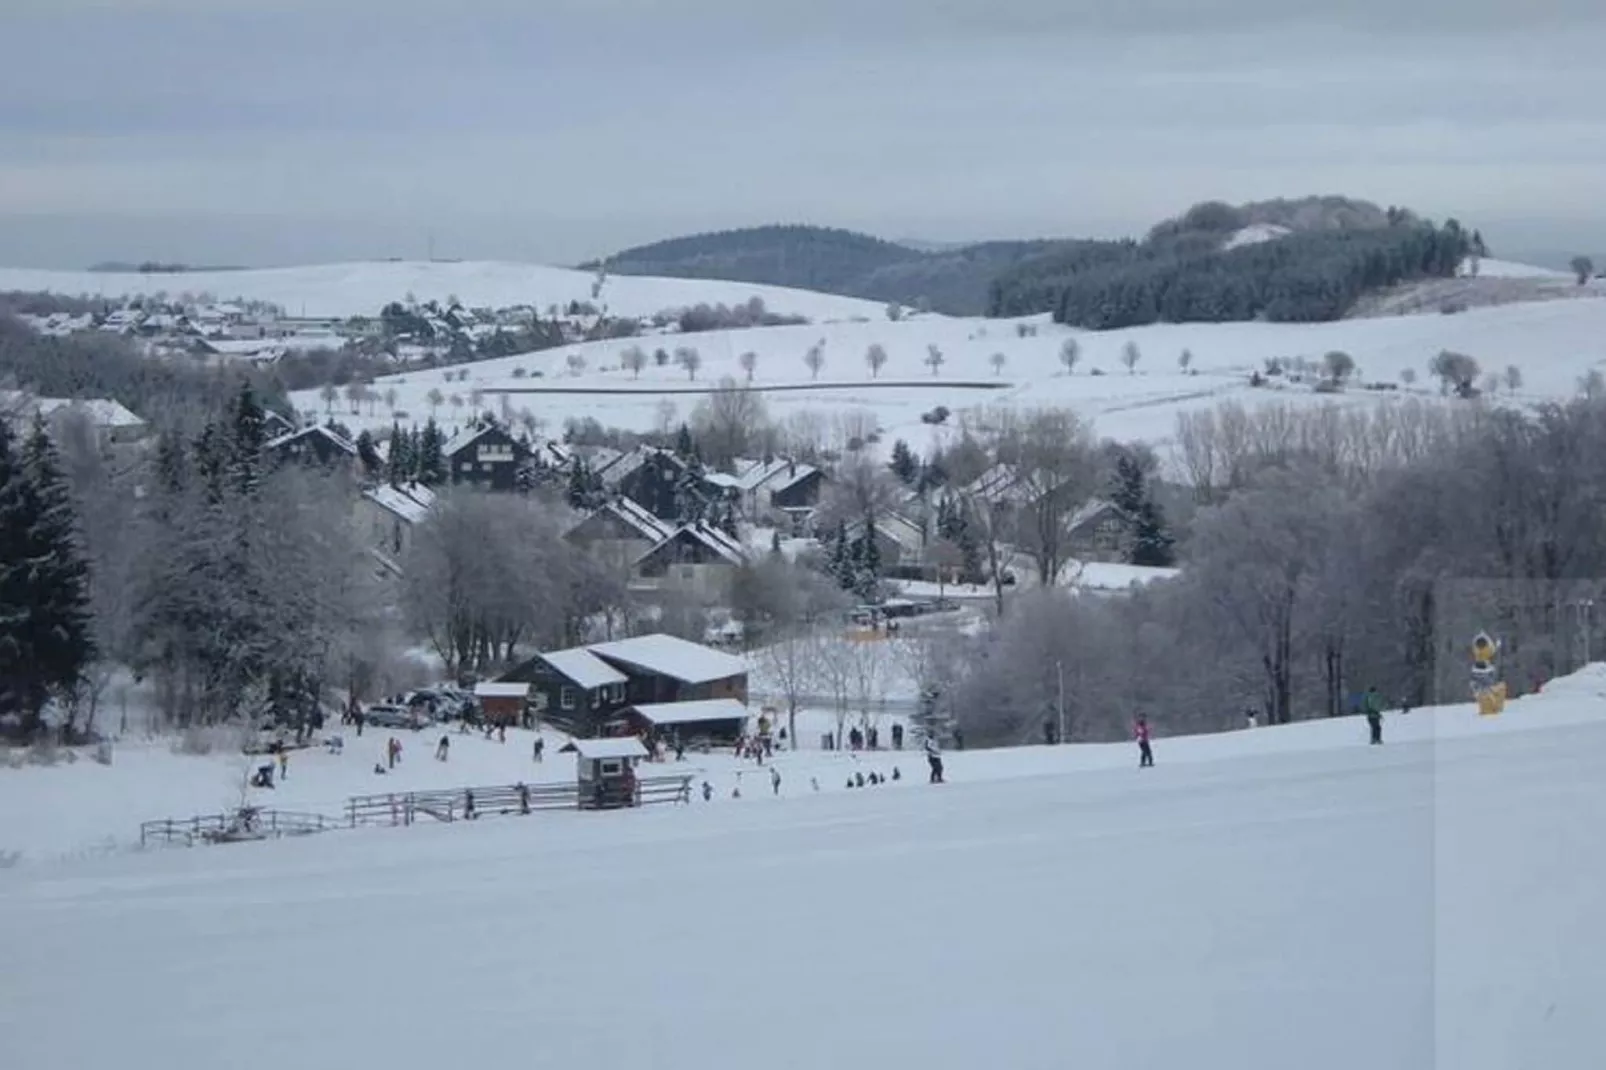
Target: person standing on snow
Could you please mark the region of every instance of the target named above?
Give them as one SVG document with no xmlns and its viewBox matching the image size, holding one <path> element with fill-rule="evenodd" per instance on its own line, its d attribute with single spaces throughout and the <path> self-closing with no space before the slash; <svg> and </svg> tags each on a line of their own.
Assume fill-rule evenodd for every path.
<svg viewBox="0 0 1606 1070">
<path fill-rule="evenodd" d="M 1145 716 L 1139 715 L 1136 720 L 1134 730 L 1134 737 L 1139 745 L 1140 755 L 1140 769 L 1154 766 L 1150 729 Z"/>
<path fill-rule="evenodd" d="M 772 787 L 773 794 L 778 796 L 781 782 L 781 776 L 777 768 L 772 765 L 770 770 Z"/>
<path fill-rule="evenodd" d="M 278 752 L 279 776 L 280 781 L 287 779 L 288 756 L 288 748 L 281 746 Z"/>
<path fill-rule="evenodd" d="M 443 735 L 438 742 L 435 754 L 435 758 L 439 761 L 446 762 L 448 759 L 450 744 L 449 736 Z"/>
<path fill-rule="evenodd" d="M 1369 729 L 1371 745 L 1379 745 L 1383 744 L 1382 733 L 1382 700 L 1375 686 L 1368 689 L 1362 700 L 1362 707 L 1365 714 Z"/>
<path fill-rule="evenodd" d="M 929 782 L 933 784 L 943 783 L 944 772 L 940 749 L 934 736 L 927 736 L 924 747 L 930 770 L 930 777 Z"/>
</svg>

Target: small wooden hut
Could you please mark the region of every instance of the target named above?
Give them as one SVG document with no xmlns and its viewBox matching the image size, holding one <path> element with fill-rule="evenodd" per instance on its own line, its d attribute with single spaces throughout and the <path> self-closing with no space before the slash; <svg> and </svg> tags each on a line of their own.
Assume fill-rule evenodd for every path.
<svg viewBox="0 0 1606 1070">
<path fill-rule="evenodd" d="M 480 705 L 486 723 L 513 726 L 523 723 L 531 685 L 526 682 L 494 682 L 488 681 L 475 684 L 474 694 Z"/>
<path fill-rule="evenodd" d="M 638 805 L 635 763 L 649 754 L 641 741 L 633 736 L 595 739 L 576 739 L 572 744 L 577 755 L 578 806 L 582 809 L 608 809 Z"/>
</svg>

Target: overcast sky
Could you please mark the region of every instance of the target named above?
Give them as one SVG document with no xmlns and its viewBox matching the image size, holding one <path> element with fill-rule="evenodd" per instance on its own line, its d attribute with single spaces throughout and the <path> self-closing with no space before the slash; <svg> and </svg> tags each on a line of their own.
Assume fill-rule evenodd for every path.
<svg viewBox="0 0 1606 1070">
<path fill-rule="evenodd" d="M 1199 200 L 1341 192 L 1481 224 L 1498 245 L 1606 252 L 1606 3 L 1601 0 L 804 0 L 44 0 L 0 0 L 0 264 L 71 267 L 111 258 L 262 264 L 398 255 L 502 258 L 569 262 L 661 236 L 777 221 L 813 222 L 928 239 L 1130 233 Z"/>
</svg>

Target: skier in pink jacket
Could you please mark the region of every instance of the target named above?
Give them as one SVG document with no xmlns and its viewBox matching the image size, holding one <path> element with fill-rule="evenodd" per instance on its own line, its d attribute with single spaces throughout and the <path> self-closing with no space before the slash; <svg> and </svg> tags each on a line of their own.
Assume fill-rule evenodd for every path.
<svg viewBox="0 0 1606 1070">
<path fill-rule="evenodd" d="M 1140 768 L 1150 767 L 1154 765 L 1151 741 L 1150 729 L 1145 716 L 1139 715 L 1136 719 L 1134 729 L 1134 737 L 1139 745 L 1140 753 Z"/>
</svg>

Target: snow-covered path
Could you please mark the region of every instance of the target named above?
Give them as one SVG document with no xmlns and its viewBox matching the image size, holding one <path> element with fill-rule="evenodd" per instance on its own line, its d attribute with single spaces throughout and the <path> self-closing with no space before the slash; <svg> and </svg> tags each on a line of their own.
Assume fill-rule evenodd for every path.
<svg viewBox="0 0 1606 1070">
<path fill-rule="evenodd" d="M 1239 733 L 1198 754 L 1195 741 L 1160 741 L 1156 770 L 1096 759 L 1102 748 L 1036 748 L 1015 775 L 964 780 L 971 756 L 952 755 L 955 783 L 698 804 L 688 808 L 335 834 L 303 841 L 122 856 L 0 872 L 0 1038 L 7 1070 L 145 1065 L 417 1070 L 476 1065 L 569 1066 L 578 1060 L 642 1070 L 867 1066 L 945 1068 L 1186 1067 L 1190 1070 L 1595 1067 L 1606 1040 L 1597 1007 L 1606 995 L 1603 826 L 1606 725 L 1599 698 L 1584 690 L 1518 703 L 1504 721 L 1458 721 L 1454 732 L 1405 727 L 1382 749 L 1347 743 L 1351 724 Z M 1081 752 L 1085 769 L 1071 776 L 1055 756 Z M 1009 751 L 973 757 L 1001 774 Z"/>
</svg>

